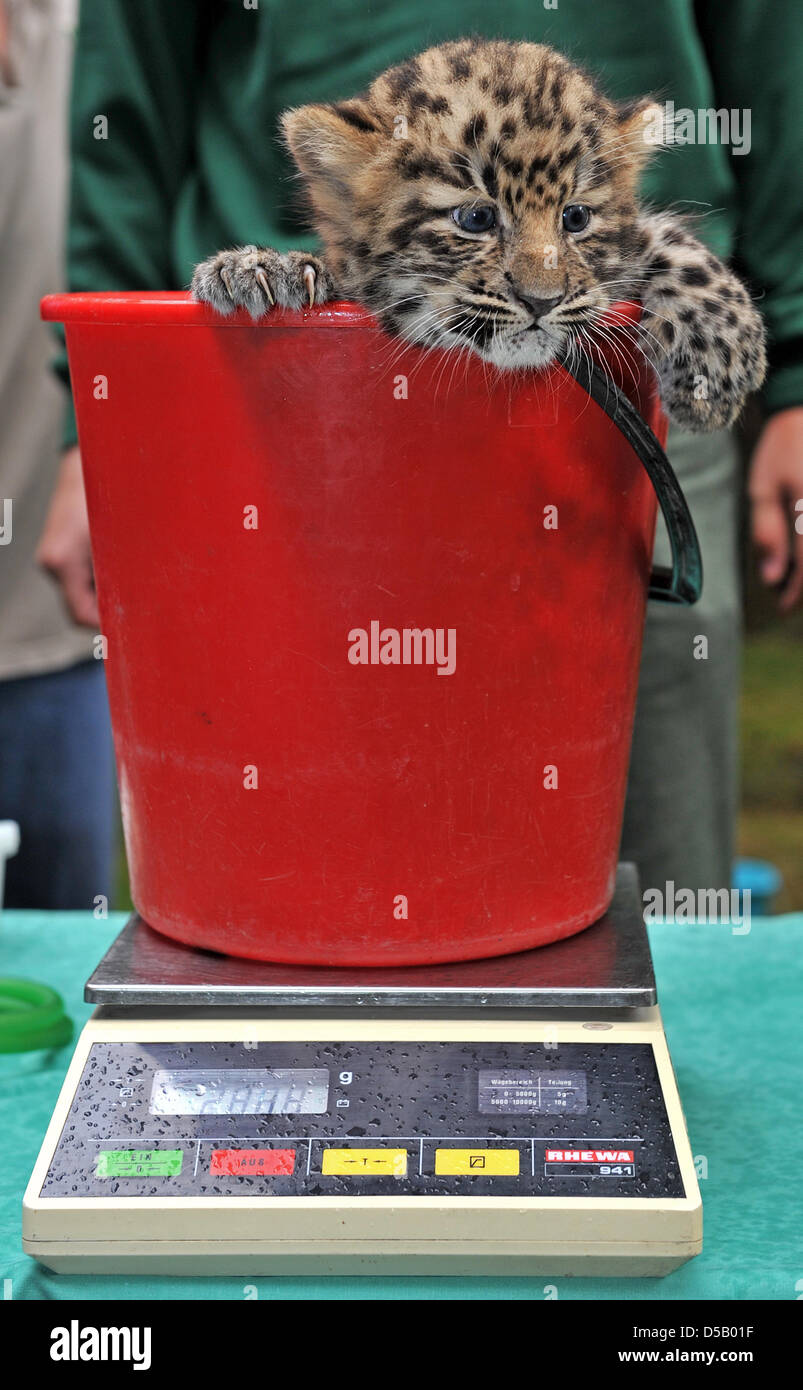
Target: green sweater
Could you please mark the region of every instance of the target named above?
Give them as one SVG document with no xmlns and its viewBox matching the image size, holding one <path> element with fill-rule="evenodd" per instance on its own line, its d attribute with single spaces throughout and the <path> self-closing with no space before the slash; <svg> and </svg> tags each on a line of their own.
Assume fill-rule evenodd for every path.
<svg viewBox="0 0 803 1390">
<path fill-rule="evenodd" d="M 699 233 L 717 253 L 735 260 L 761 302 L 772 340 L 772 368 L 765 399 L 771 411 L 803 403 L 803 233 L 799 192 L 803 137 L 799 106 L 803 77 L 803 6 L 792 0 L 559 0 L 395 0 L 82 0 L 72 106 L 72 178 L 67 273 L 72 291 L 186 287 L 195 263 L 224 246 L 255 242 L 283 249 L 315 244 L 296 213 L 297 195 L 291 166 L 277 136 L 277 116 L 287 106 L 352 96 L 388 65 L 447 38 L 473 34 L 547 42 L 597 75 L 606 92 L 619 99 L 650 93 L 681 108 L 750 109 L 750 152 L 736 153 L 724 143 L 687 143 L 656 155 L 646 178 L 646 193 L 654 203 L 700 214 Z M 74 419 L 69 418 L 64 445 L 76 441 Z"/>
</svg>

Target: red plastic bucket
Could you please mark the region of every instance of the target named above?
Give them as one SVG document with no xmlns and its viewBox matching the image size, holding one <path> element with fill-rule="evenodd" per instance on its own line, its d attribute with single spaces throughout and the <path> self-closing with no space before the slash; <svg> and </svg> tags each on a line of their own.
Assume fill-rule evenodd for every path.
<svg viewBox="0 0 803 1390">
<path fill-rule="evenodd" d="M 85 475 L 133 899 L 140 914 L 156 929 L 185 943 L 245 957 L 329 965 L 415 964 L 510 953 L 568 936 L 599 918 L 613 895 L 656 511 L 651 482 L 617 429 L 562 368 L 500 377 L 476 359 L 425 353 L 386 338 L 368 315 L 351 305 L 222 320 L 180 293 L 50 296 L 43 316 L 65 322 Z M 663 422 L 646 370 L 636 385 L 615 353 L 607 367 L 659 433 Z"/>
</svg>

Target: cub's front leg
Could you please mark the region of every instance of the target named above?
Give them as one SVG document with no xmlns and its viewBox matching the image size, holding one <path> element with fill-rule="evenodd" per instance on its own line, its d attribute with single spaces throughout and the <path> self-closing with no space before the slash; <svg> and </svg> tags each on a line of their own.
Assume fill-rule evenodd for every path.
<svg viewBox="0 0 803 1390">
<path fill-rule="evenodd" d="M 224 316 L 240 308 L 246 309 L 253 319 L 259 319 L 274 305 L 295 309 L 324 303 L 337 296 L 334 280 L 321 260 L 315 256 L 296 250 L 282 254 L 270 248 L 245 247 L 221 252 L 196 266 L 190 290 L 194 299 L 209 304 Z"/>
<path fill-rule="evenodd" d="M 639 329 L 641 349 L 656 367 L 663 403 L 671 420 L 693 431 L 707 431 L 733 424 L 749 394 L 760 387 L 766 374 L 765 329 L 743 283 L 675 218 L 659 215 L 645 218 L 642 225 L 650 241 L 643 268 L 645 279 L 642 290 L 643 312 Z"/>
</svg>

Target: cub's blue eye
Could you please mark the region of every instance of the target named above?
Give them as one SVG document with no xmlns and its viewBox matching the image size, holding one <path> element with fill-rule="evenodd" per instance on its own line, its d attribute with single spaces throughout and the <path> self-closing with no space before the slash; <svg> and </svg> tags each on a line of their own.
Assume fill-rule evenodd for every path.
<svg viewBox="0 0 803 1390">
<path fill-rule="evenodd" d="M 496 211 L 491 205 L 478 205 L 476 206 L 455 208 L 451 215 L 456 225 L 466 232 L 475 233 L 482 233 L 492 230 L 496 224 Z"/>
<path fill-rule="evenodd" d="M 579 204 L 572 204 L 565 208 L 562 215 L 563 226 L 570 233 L 578 233 L 582 231 L 588 226 L 592 212 L 587 206 Z"/>
</svg>

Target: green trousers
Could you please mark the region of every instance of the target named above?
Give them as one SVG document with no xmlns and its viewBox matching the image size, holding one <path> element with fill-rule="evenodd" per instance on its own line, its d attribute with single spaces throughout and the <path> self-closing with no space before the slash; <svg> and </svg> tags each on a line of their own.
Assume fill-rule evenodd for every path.
<svg viewBox="0 0 803 1390">
<path fill-rule="evenodd" d="M 670 879 L 679 888 L 730 888 L 738 794 L 738 708 L 740 673 L 741 609 L 738 546 L 740 470 L 736 441 L 725 431 L 706 436 L 671 431 L 667 450 L 689 504 L 701 544 L 704 576 L 702 597 L 692 608 L 649 602 L 620 856 L 638 864 L 643 889 L 664 887 Z M 669 563 L 669 543 L 659 516 L 655 562 Z"/>
</svg>

